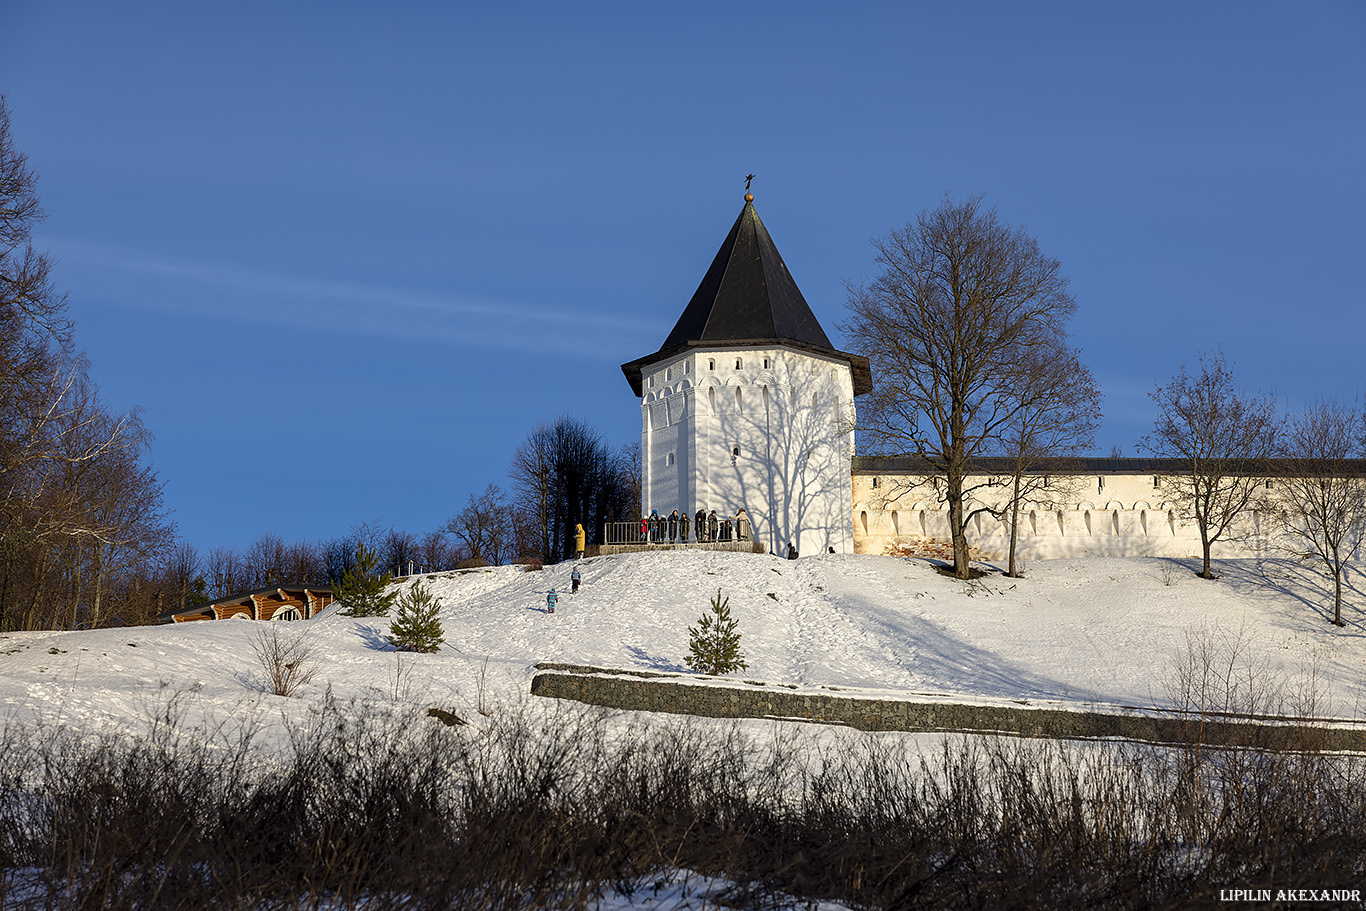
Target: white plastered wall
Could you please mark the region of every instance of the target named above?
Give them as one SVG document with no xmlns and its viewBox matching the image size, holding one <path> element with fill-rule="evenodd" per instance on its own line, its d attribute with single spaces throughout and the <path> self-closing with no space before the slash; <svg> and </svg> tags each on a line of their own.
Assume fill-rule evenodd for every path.
<svg viewBox="0 0 1366 911">
<path fill-rule="evenodd" d="M 1052 478 L 1050 487 L 1036 492 L 1035 502 L 1021 509 L 1017 556 L 1025 560 L 1086 556 L 1146 556 L 1199 557 L 1202 551 L 1199 533 L 1193 522 L 1182 521 L 1180 505 L 1166 500 L 1151 474 L 1110 474 Z M 931 539 L 944 544 L 950 540 L 948 513 L 930 480 L 915 475 L 859 473 L 853 477 L 853 508 L 855 552 L 881 554 L 897 547 L 912 548 Z M 1267 536 L 1267 523 L 1253 511 L 1239 518 L 1232 539 L 1215 543 L 1213 557 L 1255 557 L 1270 553 L 1273 543 Z M 967 541 L 986 559 L 1005 559 L 1009 545 L 1009 526 L 985 513 L 968 522 Z M 999 508 L 1007 500 L 1009 478 L 974 477 L 971 482 L 977 486 L 967 507 L 970 512 L 982 504 Z"/>
</svg>

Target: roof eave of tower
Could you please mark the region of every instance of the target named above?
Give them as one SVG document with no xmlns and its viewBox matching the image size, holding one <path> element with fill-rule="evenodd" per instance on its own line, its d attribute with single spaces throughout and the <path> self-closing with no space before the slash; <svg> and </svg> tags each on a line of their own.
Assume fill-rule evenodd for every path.
<svg viewBox="0 0 1366 911">
<path fill-rule="evenodd" d="M 848 363 L 851 369 L 854 395 L 859 396 L 872 391 L 871 371 L 868 359 L 862 356 L 840 351 L 834 348 L 792 339 L 757 338 L 753 339 L 691 340 L 663 348 L 652 354 L 623 364 L 621 368 L 637 397 L 643 396 L 643 368 L 690 350 L 729 349 L 739 348 L 758 349 L 774 347 L 785 347 L 826 357 Z"/>
</svg>

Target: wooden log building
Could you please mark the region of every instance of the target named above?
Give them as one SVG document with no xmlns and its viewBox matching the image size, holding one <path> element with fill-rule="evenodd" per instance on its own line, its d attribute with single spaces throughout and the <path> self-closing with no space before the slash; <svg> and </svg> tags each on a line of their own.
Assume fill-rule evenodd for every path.
<svg viewBox="0 0 1366 911">
<path fill-rule="evenodd" d="M 204 620 L 238 619 L 255 620 L 299 620 L 313 617 L 334 601 L 330 586 L 286 584 L 234 595 L 163 615 L 161 619 L 177 623 Z"/>
</svg>

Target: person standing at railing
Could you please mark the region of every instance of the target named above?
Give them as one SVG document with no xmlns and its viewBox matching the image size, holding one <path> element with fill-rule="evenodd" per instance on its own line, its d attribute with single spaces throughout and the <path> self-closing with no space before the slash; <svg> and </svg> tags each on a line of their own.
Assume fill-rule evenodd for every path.
<svg viewBox="0 0 1366 911">
<path fill-rule="evenodd" d="M 679 520 L 680 538 L 680 543 L 685 545 L 688 543 L 689 529 L 689 517 L 685 509 Z"/>
<path fill-rule="evenodd" d="M 642 517 L 640 523 L 640 541 L 643 543 L 648 540 L 648 517 Z"/>
<path fill-rule="evenodd" d="M 718 539 L 720 523 L 718 518 L 714 509 L 710 511 L 707 517 L 708 540 L 715 543 Z"/>
<path fill-rule="evenodd" d="M 737 536 L 740 541 L 750 540 L 751 531 L 749 518 L 745 509 L 742 507 L 737 510 L 736 521 L 736 528 Z"/>
<path fill-rule="evenodd" d="M 668 529 L 668 540 L 671 545 L 677 542 L 679 526 L 679 512 L 675 508 L 667 519 Z"/>
<path fill-rule="evenodd" d="M 707 517 L 705 507 L 698 510 L 695 516 L 695 524 L 694 529 L 695 533 L 695 537 L 698 543 L 705 543 L 707 539 L 707 534 L 706 521 Z"/>
</svg>

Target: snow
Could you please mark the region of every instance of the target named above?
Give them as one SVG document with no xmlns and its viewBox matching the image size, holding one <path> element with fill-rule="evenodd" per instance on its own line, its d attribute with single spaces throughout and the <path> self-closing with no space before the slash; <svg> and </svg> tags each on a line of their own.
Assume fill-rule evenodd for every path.
<svg viewBox="0 0 1366 911">
<path fill-rule="evenodd" d="M 209 741 L 234 725 L 251 725 L 262 742 L 306 716 L 326 695 L 378 704 L 417 703 L 440 706 L 475 724 L 492 724 L 500 705 L 545 703 L 527 695 L 537 661 L 684 673 L 688 634 L 719 589 L 730 601 L 748 663 L 743 678 L 804 687 L 836 687 L 989 702 L 1008 700 L 1086 708 L 1100 704 L 1142 708 L 1168 704 L 1165 686 L 1191 634 L 1241 637 L 1250 662 L 1289 681 L 1313 671 L 1330 699 L 1318 713 L 1351 719 L 1366 702 L 1366 652 L 1359 570 L 1350 573 L 1344 628 L 1331 626 L 1331 588 L 1311 568 L 1287 561 L 1217 561 L 1218 581 L 1195 578 L 1198 560 L 1095 558 L 1032 562 L 1021 580 L 994 574 L 970 583 L 947 578 L 926 561 L 863 555 L 827 555 L 788 561 L 766 555 L 674 551 L 601 557 L 578 561 L 584 580 L 578 595 L 569 594 L 571 561 L 531 573 L 512 566 L 421 577 L 439 598 L 447 645 L 435 655 L 396 654 L 384 639 L 389 620 L 343 618 L 333 606 L 314 620 L 274 624 L 281 632 L 306 634 L 320 671 L 294 699 L 268 694 L 250 642 L 267 624 L 244 621 L 198 622 L 158 627 L 0 634 L 0 714 L 9 719 L 38 719 L 82 730 L 136 736 L 168 711 Z M 645 898 L 610 897 L 603 908 L 685 907 L 702 893 L 673 882 Z M 560 594 L 558 611 L 547 615 L 544 596 L 553 586 Z M 799 728 L 818 737 L 818 725 Z"/>
<path fill-rule="evenodd" d="M 808 687 L 830 686 L 973 699 L 1139 707 L 1166 704 L 1165 684 L 1192 630 L 1243 631 L 1252 657 L 1263 668 L 1291 679 L 1314 666 L 1339 715 L 1354 717 L 1366 691 L 1359 669 L 1366 654 L 1362 616 L 1349 603 L 1341 630 L 1325 621 L 1332 603 L 1322 579 L 1297 563 L 1223 560 L 1217 582 L 1194 577 L 1196 562 L 1127 557 L 1032 562 L 1021 580 L 993 574 L 971 583 L 947 578 L 926 561 L 862 555 L 827 555 L 788 561 L 765 555 L 677 551 L 600 557 L 579 561 L 584 583 L 578 595 L 569 594 L 570 562 L 529 573 L 516 566 L 437 574 L 422 579 L 440 599 L 447 645 L 435 655 L 398 654 L 386 643 L 387 618 L 347 619 L 331 607 L 317 619 L 279 625 L 285 633 L 306 632 L 321 670 L 296 700 L 265 694 L 250 639 L 264 625 L 247 621 L 215 621 L 116 630 L 19 632 L 0 635 L 0 704 L 8 715 L 37 716 L 75 726 L 139 729 L 150 710 L 175 694 L 201 718 L 221 719 L 252 712 L 284 713 L 330 689 L 335 697 L 380 700 L 394 695 L 396 671 L 409 694 L 473 716 L 482 679 L 486 699 L 513 700 L 526 693 L 537 662 L 547 661 L 684 673 L 688 634 L 719 589 L 739 622 L 749 679 Z M 554 586 L 561 595 L 556 614 L 545 613 L 545 593 Z"/>
</svg>

